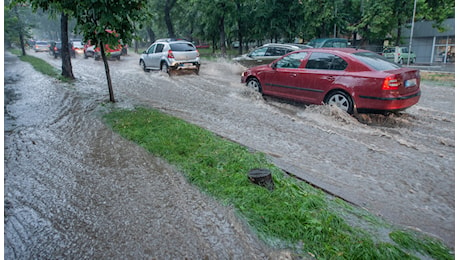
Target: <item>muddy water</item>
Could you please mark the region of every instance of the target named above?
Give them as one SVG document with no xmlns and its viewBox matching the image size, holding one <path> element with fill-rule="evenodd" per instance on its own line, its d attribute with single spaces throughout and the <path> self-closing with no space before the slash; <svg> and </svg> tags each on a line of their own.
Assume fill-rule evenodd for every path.
<svg viewBox="0 0 460 260">
<path fill-rule="evenodd" d="M 453 88 L 430 85 L 422 85 L 422 98 L 419 104 L 398 115 L 385 116 L 361 115 L 357 120 L 335 109 L 323 106 L 306 106 L 288 103 L 270 98 L 264 99 L 258 94 L 250 91 L 238 82 L 242 70 L 240 66 L 224 62 L 205 62 L 199 75 L 178 75 L 171 78 L 158 72 L 144 73 L 138 65 L 138 55 L 131 54 L 120 61 L 110 61 L 117 105 L 128 107 L 138 104 L 151 106 L 194 123 L 235 141 L 268 154 L 277 165 L 327 190 L 363 207 L 395 224 L 420 230 L 441 238 L 450 246 L 454 247 L 454 92 Z M 78 58 L 73 60 L 74 73 L 78 78 L 74 88 L 86 103 L 107 101 L 108 95 L 102 63 L 89 59 Z M 41 53 L 37 54 L 60 68 L 60 62 Z"/>
<path fill-rule="evenodd" d="M 5 259 L 259 259 L 279 256 L 278 252 L 267 250 L 234 214 L 232 209 L 224 207 L 189 185 L 180 173 L 166 163 L 114 134 L 101 123 L 99 105 L 106 99 L 98 89 L 84 82 L 78 82 L 71 86 L 61 84 L 34 71 L 32 67 L 19 61 L 16 57 L 6 54 L 5 61 L 5 183 L 4 198 L 5 204 L 4 241 Z"/>
</svg>

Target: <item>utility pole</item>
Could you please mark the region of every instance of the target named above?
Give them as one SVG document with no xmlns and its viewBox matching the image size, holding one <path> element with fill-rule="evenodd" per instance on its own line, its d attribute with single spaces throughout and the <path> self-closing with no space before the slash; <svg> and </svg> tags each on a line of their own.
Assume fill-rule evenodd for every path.
<svg viewBox="0 0 460 260">
<path fill-rule="evenodd" d="M 414 27 L 415 18 L 416 10 L 416 0 L 414 0 L 414 4 L 413 13 L 412 22 L 410 38 L 409 47 L 409 54 L 407 62 L 408 67 L 410 65 L 412 44 L 413 35 Z"/>
</svg>

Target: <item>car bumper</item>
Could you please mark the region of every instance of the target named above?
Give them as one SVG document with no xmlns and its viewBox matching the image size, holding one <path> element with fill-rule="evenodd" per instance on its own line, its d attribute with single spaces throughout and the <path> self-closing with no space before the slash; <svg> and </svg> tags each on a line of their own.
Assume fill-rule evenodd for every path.
<svg viewBox="0 0 460 260">
<path fill-rule="evenodd" d="M 172 68 L 176 70 L 192 70 L 199 69 L 200 65 L 200 63 L 195 61 L 193 62 L 175 62 L 171 64 L 170 68 Z"/>
<path fill-rule="evenodd" d="M 361 95 L 358 98 L 355 102 L 358 110 L 369 110 L 392 111 L 397 111 L 406 109 L 418 103 L 421 96 L 421 90 L 417 91 L 417 92 L 402 96 L 386 97 L 376 97 Z"/>
</svg>

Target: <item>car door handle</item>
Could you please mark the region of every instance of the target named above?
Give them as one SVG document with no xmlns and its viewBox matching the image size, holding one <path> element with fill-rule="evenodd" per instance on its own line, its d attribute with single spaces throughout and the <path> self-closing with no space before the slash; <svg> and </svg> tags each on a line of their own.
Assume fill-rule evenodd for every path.
<svg viewBox="0 0 460 260">
<path fill-rule="evenodd" d="M 297 77 L 297 74 L 295 73 L 293 73 L 289 76 L 293 77 Z"/>
<path fill-rule="evenodd" d="M 325 78 L 329 81 L 334 81 L 335 79 L 335 77 L 333 76 L 328 76 Z"/>
</svg>

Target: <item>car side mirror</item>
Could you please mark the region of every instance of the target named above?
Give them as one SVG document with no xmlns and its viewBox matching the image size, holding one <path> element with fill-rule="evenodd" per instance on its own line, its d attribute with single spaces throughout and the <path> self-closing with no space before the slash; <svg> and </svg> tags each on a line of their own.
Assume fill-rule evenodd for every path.
<svg viewBox="0 0 460 260">
<path fill-rule="evenodd" d="M 146 50 L 141 53 L 145 54 L 147 53 L 147 52 Z"/>
<path fill-rule="evenodd" d="M 277 67 L 277 62 L 273 62 L 271 65 L 272 70 L 273 69 L 276 69 Z"/>
</svg>

